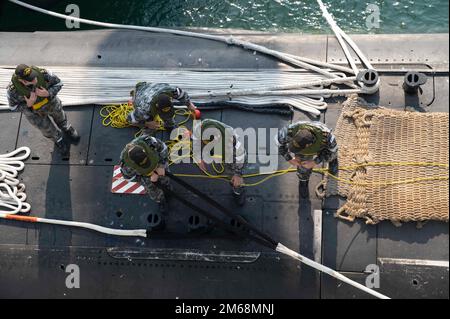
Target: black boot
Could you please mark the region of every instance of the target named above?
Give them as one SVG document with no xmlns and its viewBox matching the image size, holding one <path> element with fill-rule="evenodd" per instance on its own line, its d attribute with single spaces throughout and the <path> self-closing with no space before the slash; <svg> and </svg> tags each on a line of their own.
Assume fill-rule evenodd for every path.
<svg viewBox="0 0 450 319">
<path fill-rule="evenodd" d="M 80 137 L 76 129 L 72 126 L 70 126 L 65 132 L 70 139 L 76 143 L 80 141 Z"/>
<path fill-rule="evenodd" d="M 243 206 L 245 203 L 246 199 L 245 188 L 241 187 L 238 189 L 233 189 L 233 196 L 235 201 L 238 206 Z"/>
<path fill-rule="evenodd" d="M 60 137 L 55 143 L 55 145 L 58 151 L 62 157 L 68 157 L 70 154 L 70 147 L 63 137 Z"/>
</svg>

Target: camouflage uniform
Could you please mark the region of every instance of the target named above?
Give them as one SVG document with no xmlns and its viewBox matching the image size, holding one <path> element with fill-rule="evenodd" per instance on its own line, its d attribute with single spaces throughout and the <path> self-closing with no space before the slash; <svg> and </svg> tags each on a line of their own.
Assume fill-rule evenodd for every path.
<svg viewBox="0 0 450 319">
<path fill-rule="evenodd" d="M 145 122 L 153 121 L 156 115 L 159 115 L 164 122 L 164 127 L 168 129 L 174 128 L 176 126 L 173 119 L 174 111 L 173 107 L 165 114 L 156 108 L 157 98 L 160 94 L 164 94 L 188 106 L 190 105 L 190 99 L 187 93 L 180 88 L 164 83 L 155 83 L 153 84 L 145 82 L 140 82 L 136 85 L 133 105 L 134 103 L 134 110 L 128 114 L 127 121 L 132 124 L 144 127 Z M 153 135 L 154 130 L 148 129 L 145 129 L 146 134 Z"/>
<path fill-rule="evenodd" d="M 7 96 L 10 108 L 13 111 L 17 110 L 22 112 L 31 124 L 39 129 L 45 137 L 50 138 L 57 142 L 62 139 L 62 131 L 67 132 L 71 127 L 67 120 L 67 118 L 60 100 L 56 95 L 62 88 L 63 84 L 58 77 L 47 70 L 41 68 L 41 71 L 48 86 L 47 90 L 49 94 L 48 98 L 49 102 L 36 111 L 27 106 L 25 98 L 17 91 L 12 82 L 7 86 Z"/>
<path fill-rule="evenodd" d="M 121 155 L 121 172 L 124 178 L 130 181 L 137 182 L 144 186 L 147 192 L 151 199 L 158 203 L 165 201 L 165 196 L 163 190 L 158 187 L 157 184 L 151 181 L 149 176 L 143 176 L 138 174 L 133 168 L 126 166 L 124 159 L 124 150 Z M 159 157 L 158 167 L 164 167 L 167 171 L 168 167 L 168 149 L 165 143 L 151 136 L 147 135 L 143 135 L 130 142 L 130 144 L 134 144 L 138 141 L 144 141 L 149 147 L 153 149 L 158 153 Z M 170 187 L 169 181 L 169 177 L 165 176 L 159 176 L 158 180 L 163 186 Z"/>
<path fill-rule="evenodd" d="M 278 134 L 277 139 L 279 150 L 279 154 L 284 157 L 287 161 L 291 160 L 295 157 L 301 161 L 313 160 L 316 164 L 320 164 L 322 162 L 331 162 L 337 158 L 338 147 L 334 136 L 329 128 L 322 123 L 317 121 L 312 122 L 306 121 L 299 121 L 299 122 L 291 124 L 281 129 Z M 313 127 L 319 129 L 322 133 L 322 137 L 319 151 L 314 154 L 310 154 L 306 155 L 298 153 L 293 153 L 289 148 L 289 144 L 292 140 L 295 134 L 292 132 L 296 132 L 304 127 Z M 302 180 L 308 180 L 312 172 L 312 169 L 308 169 L 301 166 L 297 167 L 297 173 L 301 181 Z"/>
<path fill-rule="evenodd" d="M 197 127 L 194 127 L 193 139 L 197 139 L 201 140 L 201 136 L 202 132 L 200 128 L 201 123 L 206 123 L 210 122 L 213 126 L 217 126 L 222 128 L 222 135 L 225 130 L 229 130 L 232 140 L 230 140 L 225 143 L 225 147 L 233 146 L 232 155 L 232 161 L 230 162 L 223 161 L 224 173 L 230 175 L 236 175 L 242 177 L 245 164 L 247 156 L 244 146 L 240 141 L 239 137 L 233 133 L 233 128 L 228 125 L 216 120 L 208 119 L 202 121 L 198 121 Z M 232 189 L 235 194 L 239 194 L 243 193 L 243 186 L 237 187 L 232 186 Z M 225 151 L 225 148 L 222 150 Z"/>
</svg>

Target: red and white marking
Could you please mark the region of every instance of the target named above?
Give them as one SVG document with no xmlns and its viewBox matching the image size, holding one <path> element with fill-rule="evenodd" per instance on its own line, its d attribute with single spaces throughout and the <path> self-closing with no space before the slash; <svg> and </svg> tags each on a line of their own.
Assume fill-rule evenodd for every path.
<svg viewBox="0 0 450 319">
<path fill-rule="evenodd" d="M 131 182 L 124 179 L 120 170 L 120 166 L 116 165 L 114 168 L 113 174 L 111 191 L 112 193 L 123 194 L 140 194 L 138 195 L 146 194 L 146 191 L 144 187 L 140 184 L 136 182 Z"/>
</svg>

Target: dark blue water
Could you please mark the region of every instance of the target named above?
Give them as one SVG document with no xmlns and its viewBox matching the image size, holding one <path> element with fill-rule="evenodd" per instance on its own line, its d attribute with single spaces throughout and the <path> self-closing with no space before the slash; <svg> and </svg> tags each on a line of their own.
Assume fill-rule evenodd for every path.
<svg viewBox="0 0 450 319">
<path fill-rule="evenodd" d="M 27 0 L 63 14 L 67 4 L 74 3 L 79 6 L 81 17 L 100 21 L 147 26 L 174 27 L 199 27 L 245 29 L 251 30 L 281 32 L 331 33 L 323 17 L 315 0 L 298 1 L 294 0 L 170 0 L 112 0 L 108 1 L 80 0 L 37 0 L 33 1 Z M 448 0 L 437 0 L 425 1 L 411 0 L 405 1 L 383 0 L 362 1 L 324 0 L 337 22 L 345 31 L 353 33 L 431 33 L 448 32 L 448 16 L 449 4 Z M 46 17 L 6 2 L 1 5 L 0 22 L 0 29 L 9 31 L 56 30 L 65 30 L 64 20 Z M 375 14 L 379 13 L 379 25 L 366 23 L 374 4 L 376 10 Z"/>
</svg>

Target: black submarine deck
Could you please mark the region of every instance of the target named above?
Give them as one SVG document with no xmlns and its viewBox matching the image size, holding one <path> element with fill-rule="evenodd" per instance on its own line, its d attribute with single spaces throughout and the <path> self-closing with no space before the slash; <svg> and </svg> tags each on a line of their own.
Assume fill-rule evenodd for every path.
<svg viewBox="0 0 450 319">
<path fill-rule="evenodd" d="M 370 298 L 367 294 L 247 240 L 242 240 L 217 230 L 204 234 L 156 235 L 151 239 L 114 237 L 76 228 L 0 220 L 0 298 L 265 298 Z M 221 181 L 185 179 L 287 246 L 336 270 L 361 283 L 365 283 L 367 264 L 379 264 L 381 273 L 379 291 L 393 298 L 448 298 L 448 265 L 449 243 L 447 223 L 429 222 L 420 230 L 412 222 L 396 228 L 390 221 L 368 226 L 361 219 L 351 223 L 337 219 L 333 215 L 343 201 L 339 197 L 320 201 L 312 190 L 322 177 L 315 173 L 310 182 L 310 200 L 300 198 L 295 173 L 271 179 L 260 186 L 248 188 L 246 205 L 240 208 L 233 203 L 228 186 Z M 148 214 L 158 208 L 147 196 L 111 194 L 110 190 L 113 165 L 117 163 L 121 148 L 133 137 L 134 129 L 116 129 L 102 126 L 98 105 L 66 107 L 69 119 L 82 135 L 81 142 L 71 148 L 70 160 L 63 160 L 56 152 L 51 142 L 45 139 L 19 112 L 0 111 L 0 153 L 6 153 L 20 146 L 31 146 L 32 152 L 20 177 L 26 185 L 33 216 L 90 222 L 109 227 L 127 229 L 148 227 Z M 164 68 L 252 69 L 257 70 L 290 68 L 266 56 L 211 41 L 141 32 L 110 30 L 91 31 L 15 33 L 1 33 L 0 65 L 26 63 L 43 66 L 86 66 Z M 401 110 L 411 107 L 426 112 L 448 112 L 448 34 L 428 35 L 354 35 L 354 40 L 380 72 L 382 82 L 379 94 L 365 98 L 371 102 Z M 253 33 L 243 31 L 235 35 L 280 51 L 344 65 L 345 59 L 334 36 L 317 35 Z M 251 113 L 235 110 L 203 111 L 203 117 L 219 119 L 234 127 L 280 127 L 290 122 L 310 118 L 298 110 L 292 117 Z M 414 97 L 406 96 L 402 89 L 403 74 L 408 70 L 424 71 L 429 77 L 421 95 Z M 172 199 L 168 219 L 182 232 L 186 229 L 189 216 L 196 213 Z M 329 108 L 318 119 L 333 128 L 340 113 L 342 98 L 329 99 Z M 81 272 L 81 288 L 66 289 L 67 264 L 78 264 Z M 192 165 L 177 165 L 172 172 L 198 172 Z M 175 185 L 176 190 L 202 207 L 207 205 Z M 218 255 L 234 255 L 234 258 L 222 258 Z M 188 259 L 182 251 L 192 252 Z M 204 255 L 213 253 L 212 260 Z"/>
</svg>

